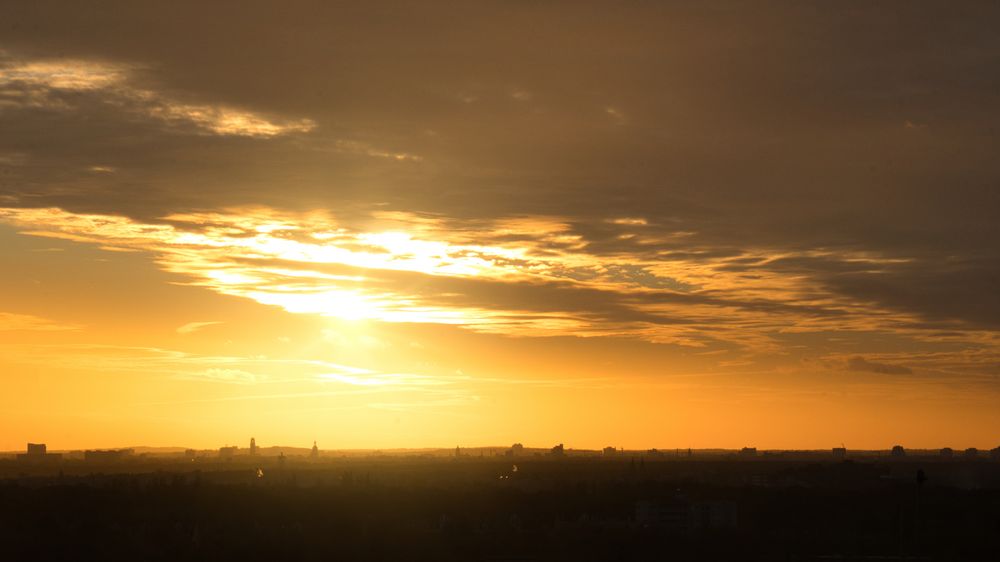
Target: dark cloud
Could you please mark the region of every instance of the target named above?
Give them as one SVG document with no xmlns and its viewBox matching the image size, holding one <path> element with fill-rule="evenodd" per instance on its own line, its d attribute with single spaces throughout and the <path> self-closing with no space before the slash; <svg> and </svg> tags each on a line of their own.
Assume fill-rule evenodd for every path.
<svg viewBox="0 0 1000 562">
<path fill-rule="evenodd" d="M 960 326 L 992 330 L 1000 329 L 1000 293 L 993 288 L 1000 286 L 1000 260 L 994 255 L 975 255 L 968 250 L 965 256 L 955 255 L 934 260 L 915 258 L 898 261 L 845 260 L 839 256 L 782 258 L 762 264 L 747 265 L 741 264 L 722 266 L 725 270 L 746 271 L 762 270 L 809 276 L 817 286 L 856 301 L 868 303 L 874 307 L 915 314 L 931 325 L 941 328 Z"/>
</svg>

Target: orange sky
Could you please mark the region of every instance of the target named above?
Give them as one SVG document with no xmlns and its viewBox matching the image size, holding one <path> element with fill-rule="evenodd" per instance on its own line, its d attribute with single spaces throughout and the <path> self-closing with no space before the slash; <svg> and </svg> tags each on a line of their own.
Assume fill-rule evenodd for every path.
<svg viewBox="0 0 1000 562">
<path fill-rule="evenodd" d="M 0 437 L 0 451 L 44 441 L 53 449 L 147 445 L 207 447 L 248 443 L 354 448 L 502 445 L 650 448 L 782 448 L 995 447 L 1000 439 L 1000 348 L 998 164 L 990 147 L 999 111 L 985 62 L 1000 46 L 985 17 L 963 19 L 961 34 L 925 28 L 926 10 L 915 3 L 889 22 L 876 13 L 830 14 L 763 5 L 759 9 L 592 5 L 598 19 L 559 5 L 414 8 L 389 2 L 379 9 L 305 5 L 280 11 L 263 1 L 233 15 L 182 3 L 169 15 L 126 3 L 91 29 L 77 26 L 74 4 L 42 3 L 3 10 L 16 25 L 0 32 Z M 899 42 L 881 40 L 890 23 Z"/>
</svg>

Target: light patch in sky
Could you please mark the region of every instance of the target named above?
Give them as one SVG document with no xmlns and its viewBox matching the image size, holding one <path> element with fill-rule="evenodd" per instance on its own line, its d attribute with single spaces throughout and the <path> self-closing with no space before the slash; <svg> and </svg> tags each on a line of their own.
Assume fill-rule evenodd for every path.
<svg viewBox="0 0 1000 562">
<path fill-rule="evenodd" d="M 93 94 L 109 105 L 169 124 L 183 123 L 194 126 L 203 133 L 223 135 L 267 138 L 285 134 L 310 132 L 316 124 L 309 119 L 287 120 L 273 120 L 251 111 L 219 104 L 191 103 L 176 99 L 151 89 L 138 86 L 134 75 L 141 68 L 132 65 L 73 59 L 21 61 L 5 55 L 0 50 L 0 104 L 61 110 L 73 110 L 73 100 L 64 95 L 72 92 Z M 104 168 L 94 171 L 110 171 Z"/>
<path fill-rule="evenodd" d="M 200 322 L 191 322 L 183 325 L 177 328 L 176 332 L 183 335 L 190 334 L 201 330 L 206 327 L 223 323 L 220 321 L 202 321 Z"/>
<path fill-rule="evenodd" d="M 423 160 L 421 156 L 405 152 L 391 151 L 377 148 L 365 142 L 349 140 L 337 140 L 334 145 L 334 151 L 352 154 L 359 154 L 379 158 L 384 158 L 397 161 L 406 161 L 419 162 Z"/>
</svg>

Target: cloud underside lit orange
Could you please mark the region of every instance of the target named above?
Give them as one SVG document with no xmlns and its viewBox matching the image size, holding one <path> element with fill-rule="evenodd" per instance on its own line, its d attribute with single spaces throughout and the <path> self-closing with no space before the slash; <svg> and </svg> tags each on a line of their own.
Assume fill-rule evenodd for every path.
<svg viewBox="0 0 1000 562">
<path fill-rule="evenodd" d="M 962 352 L 907 354 L 908 365 L 976 369 L 996 360 L 994 333 L 975 329 L 929 330 L 917 315 L 872 306 L 826 290 L 806 275 L 782 273 L 768 266 L 781 260 L 822 258 L 876 273 L 906 260 L 845 253 L 815 252 L 803 255 L 777 254 L 749 247 L 734 255 L 713 258 L 708 251 L 674 259 L 660 244 L 683 245 L 692 233 L 650 234 L 643 219 L 607 218 L 628 243 L 614 253 L 595 254 L 567 220 L 559 217 L 520 217 L 473 223 L 397 212 L 373 211 L 366 230 L 346 227 L 328 212 L 291 213 L 265 208 L 240 208 L 221 212 L 174 214 L 150 224 L 120 216 L 80 214 L 54 208 L 40 209 L 0 208 L 0 220 L 16 225 L 25 234 L 96 245 L 106 250 L 148 253 L 162 270 L 177 275 L 178 282 L 279 307 L 291 313 L 320 315 L 342 319 L 455 325 L 474 331 L 516 336 L 625 337 L 698 348 L 722 347 L 748 356 L 786 353 L 780 338 L 793 334 L 863 334 L 885 332 L 913 340 L 915 347 L 941 342 L 964 343 Z M 751 271 L 731 265 L 753 263 Z M 881 359 L 895 361 L 891 353 Z"/>
</svg>

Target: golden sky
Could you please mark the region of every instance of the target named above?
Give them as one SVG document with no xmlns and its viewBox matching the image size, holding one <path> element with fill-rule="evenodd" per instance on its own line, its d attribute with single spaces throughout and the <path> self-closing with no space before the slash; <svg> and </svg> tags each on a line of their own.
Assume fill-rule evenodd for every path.
<svg viewBox="0 0 1000 562">
<path fill-rule="evenodd" d="M 322 2 L 247 2 L 239 11 L 192 1 L 157 8 L 130 2 L 96 8 L 67 1 L 0 7 L 0 112 L 0 451 L 37 440 L 55 449 L 147 445 L 211 447 L 249 442 L 339 448 L 442 447 L 483 445 L 673 447 L 850 448 L 997 446 L 1000 423 L 1000 165 L 995 157 L 999 42 L 990 24 L 999 8 L 984 3 L 953 14 L 914 2 L 888 15 L 874 6 L 813 3 L 606 4 L 602 3 L 374 3 L 350 7 Z"/>
</svg>

